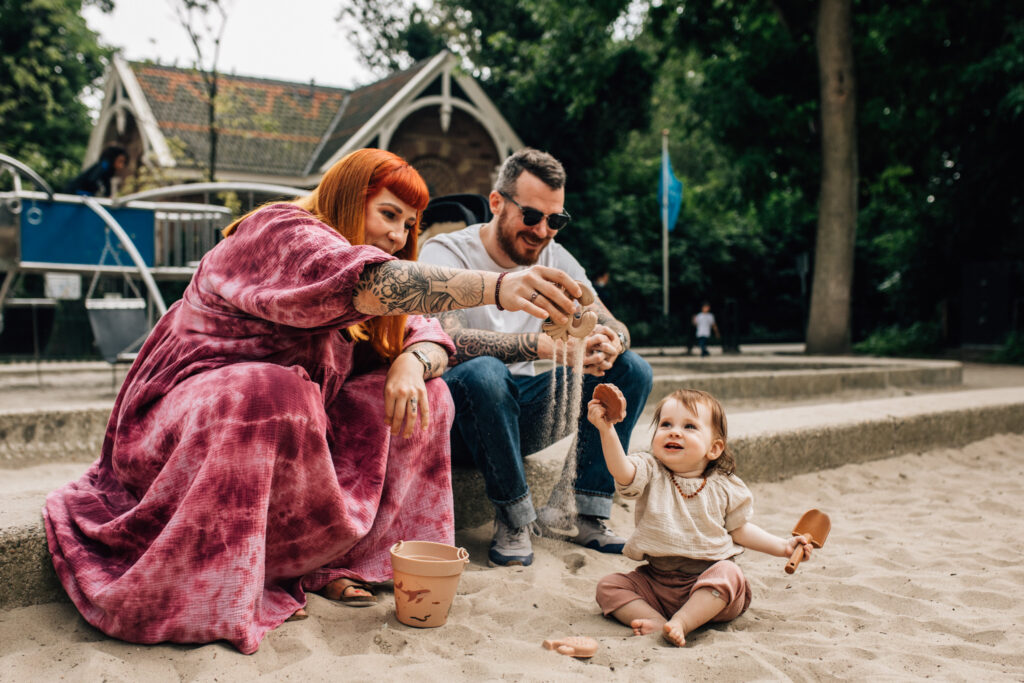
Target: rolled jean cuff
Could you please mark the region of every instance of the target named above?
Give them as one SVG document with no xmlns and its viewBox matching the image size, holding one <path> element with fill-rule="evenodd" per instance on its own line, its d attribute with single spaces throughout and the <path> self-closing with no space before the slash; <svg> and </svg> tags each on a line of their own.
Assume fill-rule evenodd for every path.
<svg viewBox="0 0 1024 683">
<path fill-rule="evenodd" d="M 610 516 L 613 500 L 611 496 L 607 496 L 583 493 L 577 491 L 574 495 L 576 504 L 577 514 L 596 517 L 607 520 Z"/>
<path fill-rule="evenodd" d="M 518 529 L 528 525 L 536 520 L 537 517 L 530 492 L 528 491 L 524 496 L 517 500 L 507 504 L 502 504 L 494 503 L 499 519 L 509 527 Z"/>
</svg>

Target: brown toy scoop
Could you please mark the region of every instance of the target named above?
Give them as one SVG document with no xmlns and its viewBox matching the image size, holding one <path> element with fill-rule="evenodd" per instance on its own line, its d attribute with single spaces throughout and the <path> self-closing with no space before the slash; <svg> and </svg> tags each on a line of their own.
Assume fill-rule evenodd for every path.
<svg viewBox="0 0 1024 683">
<path fill-rule="evenodd" d="M 617 423 L 623 420 L 626 414 L 626 400 L 623 394 L 615 385 L 603 383 L 596 386 L 593 393 L 593 398 L 601 402 L 605 408 L 607 420 L 612 424 Z"/>
<path fill-rule="evenodd" d="M 543 646 L 545 649 L 554 650 L 561 654 L 579 658 L 588 658 L 593 656 L 596 652 L 598 648 L 598 642 L 592 638 L 583 636 L 571 636 L 566 638 L 543 640 Z"/>
<path fill-rule="evenodd" d="M 793 536 L 802 535 L 807 537 L 811 545 L 816 548 L 821 548 L 825 542 L 830 531 L 831 524 L 829 516 L 815 508 L 804 513 L 792 531 Z M 786 573 L 793 574 L 803 558 L 804 554 L 802 546 L 797 546 L 785 568 Z"/>
</svg>

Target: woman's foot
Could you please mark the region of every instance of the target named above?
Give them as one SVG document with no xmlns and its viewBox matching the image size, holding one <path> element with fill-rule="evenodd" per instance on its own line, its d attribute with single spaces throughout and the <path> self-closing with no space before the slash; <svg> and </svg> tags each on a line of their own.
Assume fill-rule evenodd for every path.
<svg viewBox="0 0 1024 683">
<path fill-rule="evenodd" d="M 671 620 L 664 624 L 663 629 L 663 637 L 669 642 L 679 647 L 684 647 L 686 643 L 685 634 L 682 623 Z"/>
<path fill-rule="evenodd" d="M 368 584 L 347 577 L 343 577 L 330 582 L 321 590 L 321 594 L 328 599 L 338 601 L 351 606 L 361 607 L 376 604 L 377 599 Z"/>
<path fill-rule="evenodd" d="M 656 632 L 665 622 L 662 620 L 658 620 L 647 618 L 639 618 L 631 620 L 630 627 L 633 629 L 634 635 L 645 635 Z"/>
<path fill-rule="evenodd" d="M 288 622 L 302 620 L 308 618 L 308 612 L 303 608 L 299 608 L 285 621 Z"/>
</svg>

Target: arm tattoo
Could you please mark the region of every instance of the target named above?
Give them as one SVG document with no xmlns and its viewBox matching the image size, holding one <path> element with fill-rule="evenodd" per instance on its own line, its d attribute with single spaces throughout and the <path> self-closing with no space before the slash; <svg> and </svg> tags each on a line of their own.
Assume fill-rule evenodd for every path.
<svg viewBox="0 0 1024 683">
<path fill-rule="evenodd" d="M 448 363 L 448 352 L 446 348 L 434 342 L 425 341 L 415 343 L 404 349 L 403 353 L 408 353 L 414 350 L 417 350 L 425 354 L 431 362 L 431 373 L 424 375 L 424 380 L 428 380 L 434 378 L 439 377 L 446 371 Z"/>
<path fill-rule="evenodd" d="M 481 356 L 492 356 L 506 363 L 529 361 L 538 359 L 539 333 L 507 333 L 467 328 L 465 315 L 459 310 L 441 313 L 437 318 L 445 331 L 454 340 L 456 352 L 453 364 L 463 362 Z"/>
<path fill-rule="evenodd" d="M 481 273 L 407 261 L 398 260 L 365 266 L 353 292 L 353 302 L 356 309 L 362 313 L 373 315 L 425 314 L 483 305 L 484 278 Z"/>
<path fill-rule="evenodd" d="M 627 327 L 621 322 L 617 320 L 603 304 L 599 299 L 585 309 L 594 311 L 598 317 L 598 323 L 618 332 L 622 333 L 626 340 L 626 348 L 628 349 L 631 344 L 631 338 Z"/>
</svg>

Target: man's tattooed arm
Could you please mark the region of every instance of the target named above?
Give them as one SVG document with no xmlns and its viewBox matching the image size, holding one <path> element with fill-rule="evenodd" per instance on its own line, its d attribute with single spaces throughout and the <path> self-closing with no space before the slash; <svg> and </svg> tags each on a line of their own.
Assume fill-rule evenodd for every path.
<svg viewBox="0 0 1024 683">
<path fill-rule="evenodd" d="M 353 302 L 356 309 L 362 313 L 370 315 L 425 314 L 483 305 L 484 279 L 480 273 L 401 260 L 396 260 L 366 266 L 357 282 L 353 295 Z"/>
<path fill-rule="evenodd" d="M 592 310 L 598 315 L 598 324 L 603 325 L 618 333 L 621 333 L 625 339 L 624 348 L 627 349 L 631 346 L 631 338 L 628 328 L 614 317 L 599 298 L 594 303 L 586 307 L 586 310 Z"/>
<path fill-rule="evenodd" d="M 453 310 L 436 316 L 446 333 L 453 339 L 456 349 L 453 365 L 481 356 L 492 356 L 506 363 L 510 363 L 535 360 L 539 358 L 539 333 L 505 333 L 486 330 L 467 328 L 465 314 L 460 310 Z"/>
</svg>

